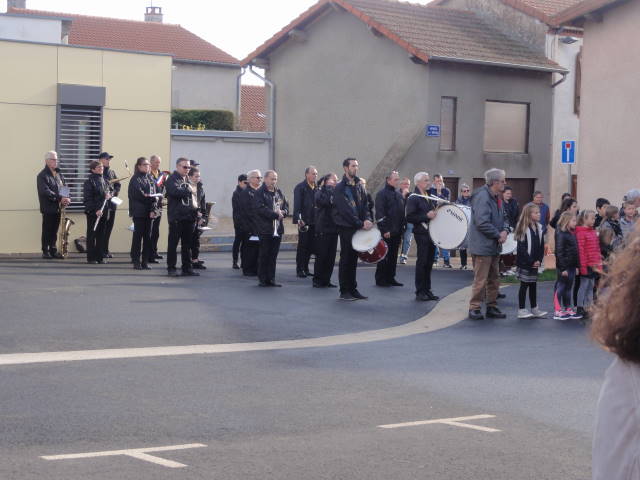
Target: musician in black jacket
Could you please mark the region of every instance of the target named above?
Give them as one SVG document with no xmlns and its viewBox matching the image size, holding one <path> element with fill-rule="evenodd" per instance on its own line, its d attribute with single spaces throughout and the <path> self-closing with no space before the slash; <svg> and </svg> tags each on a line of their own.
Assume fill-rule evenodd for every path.
<svg viewBox="0 0 640 480">
<path fill-rule="evenodd" d="M 438 300 L 431 290 L 431 274 L 435 252 L 435 246 L 430 236 L 428 228 L 429 223 L 436 215 L 436 202 L 426 198 L 427 193 L 430 186 L 430 179 L 427 172 L 419 172 L 414 176 L 415 192 L 408 197 L 406 207 L 406 220 L 414 225 L 413 233 L 417 246 L 417 259 L 415 273 L 416 300 L 423 301 Z"/>
<path fill-rule="evenodd" d="M 318 172 L 314 166 L 308 166 L 305 170 L 305 179 L 294 188 L 294 200 L 293 223 L 298 225 L 298 238 L 296 258 L 296 269 L 298 277 L 303 278 L 311 275 L 309 271 L 309 260 L 313 250 L 315 231 L 314 204 L 315 199 L 316 183 Z"/>
<path fill-rule="evenodd" d="M 104 168 L 102 163 L 95 160 L 90 162 L 89 166 L 90 174 L 83 186 L 83 197 L 84 209 L 87 221 L 87 229 L 86 238 L 87 262 L 91 264 L 101 264 L 106 263 L 104 259 L 104 249 L 107 205 L 112 197 L 109 186 L 103 176 Z"/>
<path fill-rule="evenodd" d="M 319 187 L 315 193 L 315 253 L 313 288 L 337 287 L 331 281 L 331 277 L 334 269 L 338 238 L 337 229 L 332 217 L 333 199 L 337 178 L 336 173 L 329 173 L 322 178 L 319 183 Z"/>
<path fill-rule="evenodd" d="M 152 251 L 149 263 L 156 263 L 163 258 L 158 252 L 158 243 L 160 235 L 159 229 L 162 217 L 162 202 L 160 198 L 157 203 L 156 211 L 157 215 L 152 224 L 151 241 L 151 245 Z M 161 163 L 161 157 L 157 155 L 153 155 L 149 158 L 150 166 L 150 174 L 154 181 L 156 186 L 156 193 L 160 193 L 164 194 L 164 180 L 163 173 L 160 169 Z"/>
<path fill-rule="evenodd" d="M 338 183 L 335 189 L 332 216 L 337 227 L 341 248 L 339 266 L 340 299 L 350 301 L 368 298 L 357 290 L 356 272 L 358 259 L 357 253 L 352 246 L 352 237 L 358 229 L 370 230 L 373 226 L 368 203 L 366 192 L 357 175 L 358 169 L 358 161 L 354 158 L 348 158 L 343 161 L 344 175 L 342 181 Z"/>
<path fill-rule="evenodd" d="M 260 170 L 252 170 L 247 173 L 248 186 L 239 194 L 240 223 L 242 231 L 245 232 L 241 253 L 242 257 L 242 270 L 244 276 L 257 276 L 258 268 L 259 242 L 258 232 L 255 221 L 255 208 L 257 192 L 261 185 L 262 181 L 262 176 Z"/>
<path fill-rule="evenodd" d="M 265 171 L 264 184 L 258 189 L 255 196 L 254 219 L 260 243 L 258 262 L 258 271 L 259 287 L 282 287 L 275 280 L 276 262 L 284 229 L 283 220 L 289 213 L 289 207 L 286 199 L 282 193 L 277 187 L 278 174 L 272 170 Z"/>
<path fill-rule="evenodd" d="M 191 159 L 190 162 L 191 167 L 188 176 L 190 184 L 196 186 L 196 193 L 198 206 L 196 222 L 194 224 L 191 246 L 191 261 L 193 269 L 198 269 L 205 270 L 204 261 L 199 259 L 200 247 L 200 237 L 202 233 L 201 227 L 205 224 L 207 212 L 206 201 L 204 189 L 201 179 L 200 169 L 196 167 L 200 164 Z"/>
<path fill-rule="evenodd" d="M 66 184 L 64 177 L 58 167 L 58 159 L 56 151 L 50 151 L 45 154 L 45 166 L 41 172 L 37 175 L 37 187 L 40 210 L 42 214 L 42 232 L 41 236 L 42 258 L 48 259 L 55 258 L 62 258 L 56 247 L 57 233 L 60 222 L 60 206 L 67 207 L 70 203 L 70 197 L 62 195 Z"/>
<path fill-rule="evenodd" d="M 383 287 L 404 285 L 395 279 L 398 251 L 406 225 L 404 199 L 398 188 L 400 178 L 398 172 L 394 171 L 387 176 L 385 187 L 376 194 L 375 207 L 377 225 L 388 248 L 387 256 L 377 263 L 375 277 L 377 285 Z"/>
<path fill-rule="evenodd" d="M 199 273 L 193 271 L 191 264 L 191 245 L 193 229 L 197 216 L 197 190 L 189 184 L 187 176 L 190 168 L 190 160 L 180 157 L 176 162 L 176 170 L 167 180 L 165 185 L 168 202 L 168 213 L 169 231 L 167 259 L 168 276 L 179 276 L 176 268 L 178 243 L 181 243 L 182 276 L 199 276 Z"/>
<path fill-rule="evenodd" d="M 245 232 L 242 230 L 242 226 L 240 202 L 240 194 L 247 186 L 247 174 L 242 174 L 238 176 L 236 189 L 234 191 L 232 195 L 232 215 L 234 227 L 234 232 L 235 234 L 232 249 L 232 269 L 239 269 L 238 262 L 239 256 L 245 236 Z"/>
<path fill-rule="evenodd" d="M 113 156 L 106 152 L 102 152 L 97 159 L 103 164 L 103 176 L 109 187 L 112 196 L 117 197 L 121 189 L 121 183 L 114 181 L 118 178 L 114 170 L 111 169 L 110 162 Z M 117 206 L 113 202 L 109 202 L 105 207 L 105 219 L 101 220 L 105 222 L 104 245 L 104 258 L 112 258 L 112 255 L 109 250 L 109 243 L 114 224 Z"/>
<path fill-rule="evenodd" d="M 152 268 L 148 265 L 153 255 L 152 246 L 152 236 L 153 222 L 157 220 L 157 210 L 158 198 L 153 196 L 156 192 L 156 184 L 150 173 L 150 162 L 144 157 L 139 157 L 136 162 L 134 176 L 130 179 L 128 187 L 129 213 L 133 220 L 134 228 L 130 253 L 134 270 L 146 270 Z"/>
</svg>

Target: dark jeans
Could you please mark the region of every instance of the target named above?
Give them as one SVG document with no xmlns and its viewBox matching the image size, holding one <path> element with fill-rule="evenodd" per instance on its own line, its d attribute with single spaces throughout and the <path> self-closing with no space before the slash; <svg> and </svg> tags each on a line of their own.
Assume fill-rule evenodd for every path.
<svg viewBox="0 0 640 480">
<path fill-rule="evenodd" d="M 423 294 L 431 291 L 431 274 L 436 248 L 428 234 L 424 234 L 414 235 L 417 246 L 417 259 L 415 271 L 415 281 L 416 295 Z"/>
<path fill-rule="evenodd" d="M 526 305 L 526 295 L 528 289 L 529 295 L 530 304 L 532 309 L 537 307 L 537 282 L 522 282 L 521 280 L 519 291 L 519 309 L 525 309 Z"/>
<path fill-rule="evenodd" d="M 258 267 L 258 258 L 260 247 L 259 241 L 252 241 L 248 239 L 253 235 L 245 232 L 242 244 L 241 258 L 243 274 L 253 276 L 257 275 Z"/>
<path fill-rule="evenodd" d="M 94 230 L 94 225 L 98 216 L 93 212 L 91 213 L 86 213 L 87 222 L 86 245 L 87 261 L 101 261 L 104 257 L 105 232 L 106 224 L 104 214 L 101 218 L 95 231 Z"/>
<path fill-rule="evenodd" d="M 388 251 L 386 256 L 384 259 L 377 263 L 375 275 L 376 284 L 386 284 L 395 281 L 398 251 L 402 240 L 402 234 L 397 235 L 392 235 L 389 239 L 383 238 L 388 247 Z"/>
<path fill-rule="evenodd" d="M 152 252 L 151 241 L 151 235 L 154 219 L 142 217 L 140 218 L 133 218 L 134 230 L 132 238 L 131 255 L 131 259 L 134 264 L 147 264 L 151 257 Z"/>
<path fill-rule="evenodd" d="M 467 266 L 467 259 L 468 261 L 467 251 L 466 249 L 462 249 L 458 252 L 460 252 L 460 258 L 461 266 Z"/>
<path fill-rule="evenodd" d="M 43 253 L 56 253 L 56 249 L 57 233 L 60 221 L 60 213 L 55 214 L 42 214 L 42 223 L 41 246 Z"/>
<path fill-rule="evenodd" d="M 235 235 L 233 244 L 232 249 L 232 258 L 233 264 L 237 264 L 238 262 L 240 252 L 242 248 L 243 243 L 245 239 L 246 235 L 245 233 L 235 228 Z"/>
<path fill-rule="evenodd" d="M 259 235 L 259 240 L 258 272 L 258 278 L 261 283 L 273 283 L 275 279 L 276 266 L 277 258 L 281 241 L 281 236 L 273 236 L 271 233 L 266 235 Z"/>
<path fill-rule="evenodd" d="M 191 259 L 190 254 L 192 237 L 194 226 L 194 220 L 181 220 L 179 221 L 169 222 L 169 231 L 167 257 L 167 266 L 169 270 L 176 269 L 177 257 L 177 244 L 181 243 L 181 252 L 182 270 L 185 271 L 191 270 Z"/>
<path fill-rule="evenodd" d="M 357 252 L 352 247 L 352 238 L 357 229 L 339 227 L 338 232 L 340 243 L 339 278 L 340 292 L 342 294 L 354 292 L 357 288 L 356 272 L 357 268 L 358 258 Z"/>
<path fill-rule="evenodd" d="M 309 261 L 314 249 L 315 231 L 315 226 L 310 224 L 307 232 L 298 232 L 298 239 L 296 257 L 296 269 L 297 273 L 309 271 Z"/>
<path fill-rule="evenodd" d="M 567 270 L 568 275 L 566 277 L 561 275 L 559 271 L 557 278 L 557 298 L 560 306 L 566 309 L 572 307 L 572 289 L 576 276 L 576 272 L 575 268 L 571 268 Z M 577 304 L 577 297 L 575 301 L 574 305 Z"/>
<path fill-rule="evenodd" d="M 317 233 L 315 239 L 315 248 L 314 277 L 314 284 L 322 286 L 327 286 L 330 282 L 334 268 L 337 248 L 337 240 L 338 234 L 331 234 Z"/>
<path fill-rule="evenodd" d="M 105 257 L 109 250 L 109 243 L 115 220 L 116 210 L 110 208 L 109 201 L 105 208 L 104 213 L 106 217 L 104 237 L 104 249 Z M 101 224 L 102 222 L 105 220 L 101 220 Z"/>
<path fill-rule="evenodd" d="M 157 248 L 159 237 L 159 229 L 162 216 L 157 216 L 154 220 L 152 224 L 151 235 L 151 257 L 154 257 L 158 255 L 158 246 Z"/>
</svg>

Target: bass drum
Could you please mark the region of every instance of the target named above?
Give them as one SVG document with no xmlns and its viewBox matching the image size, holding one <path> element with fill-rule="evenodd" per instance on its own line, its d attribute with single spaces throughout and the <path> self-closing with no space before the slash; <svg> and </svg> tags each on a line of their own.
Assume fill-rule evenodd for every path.
<svg viewBox="0 0 640 480">
<path fill-rule="evenodd" d="M 446 204 L 437 208 L 436 213 L 436 217 L 429 222 L 429 230 L 431 238 L 435 245 L 441 249 L 450 250 L 459 248 L 464 244 L 467 237 L 469 221 L 471 213 L 471 208 L 462 205 Z"/>
<path fill-rule="evenodd" d="M 501 255 L 508 255 L 512 254 L 516 251 L 517 247 L 517 242 L 513 233 L 509 233 L 505 242 L 501 246 Z"/>
<path fill-rule="evenodd" d="M 372 229 L 368 230 L 361 229 L 355 232 L 352 238 L 352 247 L 357 252 L 359 257 L 363 262 L 373 264 L 377 263 L 385 258 L 388 252 L 388 247 L 382 238 L 382 235 L 377 227 L 373 227 Z"/>
</svg>

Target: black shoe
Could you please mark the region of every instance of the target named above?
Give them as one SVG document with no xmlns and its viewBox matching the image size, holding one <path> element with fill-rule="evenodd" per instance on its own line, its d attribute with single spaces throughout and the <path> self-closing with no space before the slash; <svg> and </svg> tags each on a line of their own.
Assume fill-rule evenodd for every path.
<svg viewBox="0 0 640 480">
<path fill-rule="evenodd" d="M 108 263 L 107 260 L 103 259 L 99 260 L 97 260 L 96 263 L 99 264 L 106 264 Z"/>
<path fill-rule="evenodd" d="M 329 282 L 326 286 L 326 287 L 331 288 L 337 288 L 337 285 L 330 283 Z"/>
<path fill-rule="evenodd" d="M 417 301 L 430 301 L 431 299 L 429 296 L 424 293 L 418 293 L 420 294 L 416 294 L 415 299 Z"/>
<path fill-rule="evenodd" d="M 384 282 L 376 282 L 376 286 L 381 287 L 390 287 L 391 285 L 391 284 Z"/>
<path fill-rule="evenodd" d="M 265 282 L 259 282 L 258 286 L 261 287 L 269 287 L 270 285 L 269 283 Z"/>
<path fill-rule="evenodd" d="M 157 255 L 157 254 L 153 257 L 157 260 L 162 260 L 163 258 L 163 256 L 161 255 Z"/>
<path fill-rule="evenodd" d="M 452 266 L 449 262 L 446 262 L 443 264 L 443 268 L 451 269 L 452 267 Z"/>
<path fill-rule="evenodd" d="M 497 298 L 498 299 L 502 299 L 506 298 L 506 294 L 500 293 L 498 293 Z"/>
<path fill-rule="evenodd" d="M 97 264 L 97 261 L 93 260 L 87 260 L 87 263 L 90 264 Z"/>
<path fill-rule="evenodd" d="M 143 269 L 142 265 L 138 263 L 134 263 L 133 268 L 135 270 L 141 270 Z"/>
<path fill-rule="evenodd" d="M 159 262 L 154 258 L 150 259 L 147 263 L 153 264 L 157 264 L 161 263 Z"/>
<path fill-rule="evenodd" d="M 251 272 L 243 272 L 243 275 L 249 277 L 256 277 L 257 275 L 257 273 Z"/>
<path fill-rule="evenodd" d="M 273 287 L 282 287 L 282 285 L 274 282 L 272 281 L 268 283 L 268 286 Z"/>
<path fill-rule="evenodd" d="M 196 263 L 192 264 L 192 266 L 193 269 L 206 270 L 206 267 L 203 265 L 199 263 Z"/>
<path fill-rule="evenodd" d="M 322 285 L 314 281 L 312 285 L 314 289 L 315 288 L 324 288 L 327 286 L 323 285 Z"/>
<path fill-rule="evenodd" d="M 391 286 L 395 286 L 400 287 L 404 286 L 404 284 L 399 282 L 398 283 L 395 279 L 389 282 L 390 287 Z"/>
<path fill-rule="evenodd" d="M 51 254 L 48 252 L 43 252 L 42 254 L 42 258 L 45 259 L 51 259 L 53 258 Z"/>
<path fill-rule="evenodd" d="M 104 254 L 104 258 L 109 258 L 109 259 L 113 258 L 113 255 L 110 253 L 108 252 Z"/>
<path fill-rule="evenodd" d="M 339 299 L 345 301 L 354 301 L 358 299 L 351 294 L 349 293 L 342 293 L 341 295 L 340 293 Z"/>
<path fill-rule="evenodd" d="M 431 300 L 436 301 L 440 299 L 440 297 L 435 295 L 434 295 L 432 291 L 427 291 L 426 294 L 429 298 L 429 300 Z"/>
<path fill-rule="evenodd" d="M 179 277 L 180 275 L 178 271 L 174 268 L 170 268 L 169 270 L 168 268 L 168 276 L 175 277 Z"/>
<path fill-rule="evenodd" d="M 153 268 L 151 267 L 146 263 L 142 263 L 141 266 L 142 269 L 145 270 L 150 270 Z"/>
<path fill-rule="evenodd" d="M 363 295 L 356 289 L 351 292 L 351 295 L 355 298 L 359 300 L 364 300 L 368 299 L 368 297 Z"/>
<path fill-rule="evenodd" d="M 493 318 L 502 319 L 506 318 L 506 315 L 497 308 L 498 307 L 487 307 L 486 310 L 486 314 L 487 318 Z"/>
<path fill-rule="evenodd" d="M 307 274 L 303 271 L 298 271 L 297 273 L 297 277 L 300 278 L 306 278 L 307 276 Z"/>
<path fill-rule="evenodd" d="M 183 276 L 200 276 L 200 274 L 190 269 L 188 270 L 183 270 L 182 275 Z"/>
<path fill-rule="evenodd" d="M 315 274 L 309 271 L 310 270 L 305 270 L 304 272 L 307 277 L 313 277 L 314 275 Z"/>
<path fill-rule="evenodd" d="M 240 269 L 240 268 L 237 263 L 233 263 L 232 268 L 233 269 L 238 270 L 236 269 Z"/>
<path fill-rule="evenodd" d="M 51 251 L 51 257 L 55 259 L 64 259 L 64 258 L 60 252 L 53 250 L 55 251 Z"/>
<path fill-rule="evenodd" d="M 477 309 L 473 310 L 469 310 L 468 318 L 475 321 L 482 320 L 485 318 L 482 314 L 481 310 Z"/>
</svg>

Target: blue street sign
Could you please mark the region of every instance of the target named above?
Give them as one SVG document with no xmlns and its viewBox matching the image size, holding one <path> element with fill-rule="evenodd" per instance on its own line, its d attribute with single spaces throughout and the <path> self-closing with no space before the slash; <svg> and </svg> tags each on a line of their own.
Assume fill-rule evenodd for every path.
<svg viewBox="0 0 640 480">
<path fill-rule="evenodd" d="M 440 137 L 440 125 L 428 124 L 426 128 L 426 136 L 429 137 Z"/>
<path fill-rule="evenodd" d="M 575 141 L 562 141 L 562 164 L 575 164 Z"/>
</svg>

